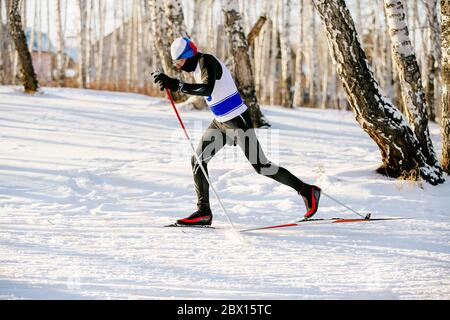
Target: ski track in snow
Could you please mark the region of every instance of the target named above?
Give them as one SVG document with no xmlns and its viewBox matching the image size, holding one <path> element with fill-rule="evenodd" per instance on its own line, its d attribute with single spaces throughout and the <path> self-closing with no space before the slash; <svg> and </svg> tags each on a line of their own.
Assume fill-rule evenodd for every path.
<svg viewBox="0 0 450 320">
<path fill-rule="evenodd" d="M 304 226 L 243 234 L 241 244 L 231 231 L 214 198 L 211 194 L 216 229 L 162 228 L 167 224 L 194 211 L 195 197 L 190 166 L 191 152 L 167 101 L 139 95 L 88 90 L 43 88 L 45 93 L 27 97 L 16 87 L 2 86 L 0 94 L 0 299 L 450 299 L 450 245 L 449 182 L 434 188 L 426 184 L 392 180 L 373 173 L 380 161 L 379 149 L 358 126 L 351 112 L 304 109 L 286 110 L 278 107 L 264 106 L 264 112 L 273 125 L 272 130 L 259 130 L 258 134 L 270 159 L 287 168 L 306 182 L 318 184 L 328 193 L 363 213 L 371 212 L 374 217 L 415 217 L 410 220 L 353 224 Z M 210 176 L 236 226 L 240 229 L 291 222 L 300 218 L 304 211 L 303 203 L 294 191 L 254 172 L 238 148 L 225 147 L 209 164 Z M 184 111 L 180 112 L 196 143 L 211 119 L 210 112 Z M 355 217 L 349 212 L 323 197 L 317 217 Z M 437 154 L 441 151 L 438 125 L 430 124 Z M 269 146 L 267 136 L 280 141 Z"/>
</svg>

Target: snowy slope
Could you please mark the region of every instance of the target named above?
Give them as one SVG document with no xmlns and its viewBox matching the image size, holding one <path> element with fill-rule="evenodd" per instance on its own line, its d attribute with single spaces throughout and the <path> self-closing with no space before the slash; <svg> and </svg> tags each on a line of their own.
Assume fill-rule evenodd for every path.
<svg viewBox="0 0 450 320">
<path fill-rule="evenodd" d="M 276 107 L 265 107 L 264 111 L 273 125 L 272 130 L 259 130 L 263 145 L 272 160 L 281 164 L 305 181 L 320 185 L 325 191 L 364 213 L 371 211 L 374 217 L 415 217 L 411 220 L 353 224 L 308 226 L 244 234 L 242 244 L 234 237 L 212 194 L 216 230 L 161 228 L 167 224 L 194 211 L 195 197 L 189 162 L 191 153 L 168 102 L 140 95 L 69 89 L 44 89 L 44 94 L 26 96 L 14 87 L 0 87 L 0 298 L 87 299 L 184 299 L 366 299 L 450 299 L 450 181 L 439 187 L 384 178 L 374 173 L 380 159 L 377 147 L 359 127 L 351 113 L 326 110 L 296 109 L 291 111 Z M 210 163 L 210 176 L 238 229 L 295 221 L 302 216 L 305 207 L 294 191 L 255 173 L 237 148 L 226 147 Z M 183 110 L 181 114 L 196 141 L 211 119 L 210 113 Z M 351 213 L 323 197 L 318 217 L 356 217 Z M 436 148 L 440 152 L 439 128 L 432 124 L 431 129 Z"/>
</svg>

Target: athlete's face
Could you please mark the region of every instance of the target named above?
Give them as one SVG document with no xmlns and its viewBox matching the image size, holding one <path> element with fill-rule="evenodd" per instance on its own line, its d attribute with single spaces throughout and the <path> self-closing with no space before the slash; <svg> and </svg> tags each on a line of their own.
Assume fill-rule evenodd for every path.
<svg viewBox="0 0 450 320">
<path fill-rule="evenodd" d="M 186 60 L 187 59 L 177 59 L 179 60 L 174 60 L 173 63 L 176 68 L 179 69 L 185 64 Z"/>
</svg>

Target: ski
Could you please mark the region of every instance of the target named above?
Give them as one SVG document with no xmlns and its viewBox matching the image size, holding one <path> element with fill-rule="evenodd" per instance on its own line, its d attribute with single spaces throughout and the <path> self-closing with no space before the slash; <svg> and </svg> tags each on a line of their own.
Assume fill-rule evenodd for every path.
<svg viewBox="0 0 450 320">
<path fill-rule="evenodd" d="M 164 227 L 170 227 L 187 228 L 191 228 L 208 229 L 215 229 L 215 227 L 208 225 L 186 225 L 175 223 L 167 225 Z"/>
<path fill-rule="evenodd" d="M 323 218 L 321 219 L 305 219 L 292 223 L 277 225 L 261 227 L 253 228 L 240 231 L 245 232 L 275 229 L 300 226 L 303 224 L 320 224 L 343 223 L 355 223 L 360 222 L 383 221 L 400 220 L 409 219 L 413 218 L 360 218 L 356 219 L 336 218 Z"/>
</svg>

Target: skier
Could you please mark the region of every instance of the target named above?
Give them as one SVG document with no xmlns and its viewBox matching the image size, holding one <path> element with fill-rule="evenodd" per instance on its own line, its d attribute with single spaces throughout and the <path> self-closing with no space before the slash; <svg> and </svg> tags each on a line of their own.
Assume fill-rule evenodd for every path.
<svg viewBox="0 0 450 320">
<path fill-rule="evenodd" d="M 193 41 L 186 37 L 179 37 L 171 44 L 171 57 L 176 68 L 193 74 L 196 84 L 185 83 L 177 79 L 172 78 L 161 72 L 153 73 L 154 82 L 160 86 L 161 91 L 167 88 L 175 92 L 180 92 L 191 95 L 203 96 L 213 114 L 214 118 L 208 128 L 204 133 L 196 151 L 207 173 L 207 164 L 216 153 L 227 144 L 232 145 L 238 144 L 257 173 L 264 175 L 292 188 L 303 198 L 306 208 L 305 218 L 310 218 L 317 212 L 321 192 L 321 188 L 303 182 L 285 169 L 270 162 L 266 157 L 261 147 L 253 128 L 251 117 L 247 107 L 242 100 L 230 72 L 222 61 L 212 55 L 199 52 Z M 196 211 L 186 218 L 177 220 L 178 225 L 211 225 L 213 217 L 209 201 L 209 185 L 194 155 L 191 160 L 196 193 L 198 199 Z"/>
</svg>

